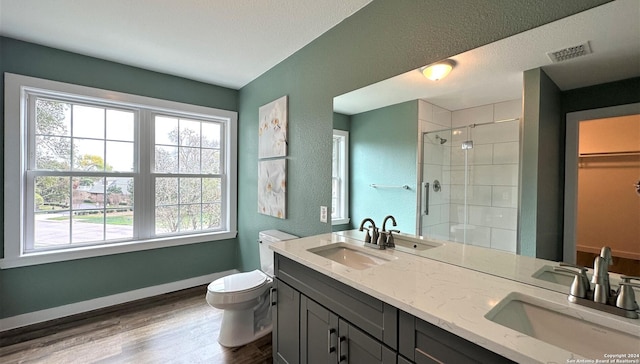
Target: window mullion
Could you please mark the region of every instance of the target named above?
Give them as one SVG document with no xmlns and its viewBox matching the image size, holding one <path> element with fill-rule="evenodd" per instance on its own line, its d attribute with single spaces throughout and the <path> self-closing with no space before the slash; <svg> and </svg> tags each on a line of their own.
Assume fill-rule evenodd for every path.
<svg viewBox="0 0 640 364">
<path fill-rule="evenodd" d="M 137 169 L 137 179 L 134 184 L 135 195 L 134 210 L 136 224 L 136 228 L 139 238 L 146 239 L 154 236 L 154 210 L 155 178 L 152 173 L 153 147 L 153 138 L 154 132 L 152 111 L 142 109 L 138 114 L 139 120 L 137 124 L 138 128 Z"/>
</svg>

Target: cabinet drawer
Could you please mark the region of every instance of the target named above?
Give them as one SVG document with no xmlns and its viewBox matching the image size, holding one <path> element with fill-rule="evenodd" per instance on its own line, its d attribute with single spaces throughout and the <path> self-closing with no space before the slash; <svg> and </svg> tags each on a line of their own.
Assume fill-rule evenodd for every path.
<svg viewBox="0 0 640 364">
<path fill-rule="evenodd" d="M 399 312 L 399 328 L 400 334 L 399 353 L 418 364 L 437 363 L 458 363 L 462 364 L 469 363 L 515 363 L 510 360 L 480 346 L 402 311 Z"/>
<path fill-rule="evenodd" d="M 397 309 L 381 301 L 325 275 L 278 254 L 275 254 L 275 273 L 277 278 L 288 284 L 303 294 L 327 308 L 351 323 L 392 348 L 397 350 Z"/>
</svg>

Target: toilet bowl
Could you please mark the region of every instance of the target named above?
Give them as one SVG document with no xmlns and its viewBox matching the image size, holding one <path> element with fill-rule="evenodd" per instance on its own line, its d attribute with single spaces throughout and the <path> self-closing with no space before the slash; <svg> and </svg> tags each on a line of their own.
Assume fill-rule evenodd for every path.
<svg viewBox="0 0 640 364">
<path fill-rule="evenodd" d="M 244 345 L 254 341 L 270 333 L 272 329 L 270 294 L 273 280 L 273 252 L 268 248 L 273 242 L 293 239 L 298 237 L 276 230 L 260 232 L 259 246 L 261 269 L 248 272 L 234 274 L 217 279 L 208 285 L 206 296 L 207 303 L 213 307 L 224 310 L 218 338 L 218 342 L 224 347 L 235 347 Z"/>
</svg>

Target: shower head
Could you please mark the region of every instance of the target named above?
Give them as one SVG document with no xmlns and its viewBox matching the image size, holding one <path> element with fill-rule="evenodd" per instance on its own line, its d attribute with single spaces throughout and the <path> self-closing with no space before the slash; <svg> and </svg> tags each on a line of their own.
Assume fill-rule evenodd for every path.
<svg viewBox="0 0 640 364">
<path fill-rule="evenodd" d="M 436 140 L 440 140 L 440 144 L 443 144 L 447 142 L 447 139 L 442 138 L 438 135 L 436 135 L 435 138 Z"/>
</svg>

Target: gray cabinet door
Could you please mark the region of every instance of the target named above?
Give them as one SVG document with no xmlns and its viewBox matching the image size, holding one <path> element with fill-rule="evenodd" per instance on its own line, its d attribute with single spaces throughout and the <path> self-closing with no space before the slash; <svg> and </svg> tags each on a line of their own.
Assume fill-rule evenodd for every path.
<svg viewBox="0 0 640 364">
<path fill-rule="evenodd" d="M 337 315 L 303 295 L 301 295 L 300 344 L 300 351 L 301 363 L 306 364 L 333 364 L 337 363 L 338 324 L 338 319 Z"/>
<path fill-rule="evenodd" d="M 399 315 L 399 353 L 418 364 L 452 363 L 461 364 L 474 364 L 487 363 L 498 364 L 507 363 L 512 364 L 512 361 L 438 327 L 400 310 Z"/>
<path fill-rule="evenodd" d="M 383 364 L 397 364 L 397 354 L 377 340 L 371 337 L 342 319 L 339 319 L 339 325 L 338 348 L 339 364 L 374 364 L 378 363 Z"/>
<path fill-rule="evenodd" d="M 273 328 L 272 339 L 274 362 L 282 364 L 300 364 L 299 350 L 300 308 L 300 293 L 278 279 L 274 279 L 275 298 L 272 312 L 273 324 Z"/>
</svg>

